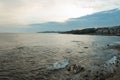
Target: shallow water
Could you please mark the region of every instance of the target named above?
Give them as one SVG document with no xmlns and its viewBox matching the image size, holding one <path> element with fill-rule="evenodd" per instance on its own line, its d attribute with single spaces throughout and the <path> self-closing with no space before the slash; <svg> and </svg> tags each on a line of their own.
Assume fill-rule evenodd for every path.
<svg viewBox="0 0 120 80">
<path fill-rule="evenodd" d="M 117 51 L 110 48 L 106 45 L 108 44 L 120 41 L 120 37 L 114 36 L 99 36 L 81 35 L 61 34 L 36 34 L 38 33 L 32 34 L 27 34 L 29 33 L 23 34 L 15 34 L 1 33 L 0 36 L 0 80 L 37 80 L 39 76 L 44 74 L 45 75 L 44 73 L 42 74 L 39 73 L 47 68 L 52 64 L 58 61 L 60 61 L 64 59 L 65 58 L 69 58 L 70 60 L 70 64 L 79 64 L 85 67 L 86 68 L 96 64 L 102 64 L 106 61 L 110 59 L 118 53 Z M 43 79 L 38 79 L 41 80 L 45 80 Z"/>
</svg>

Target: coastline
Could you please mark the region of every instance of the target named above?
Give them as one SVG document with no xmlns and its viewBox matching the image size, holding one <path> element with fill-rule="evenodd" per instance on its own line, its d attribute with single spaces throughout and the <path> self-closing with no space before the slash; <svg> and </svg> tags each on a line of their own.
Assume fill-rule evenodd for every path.
<svg viewBox="0 0 120 80">
<path fill-rule="evenodd" d="M 94 28 L 89 28 L 81 29 L 73 30 L 62 32 L 60 33 L 67 34 L 74 34 L 81 35 L 85 34 L 90 35 L 100 35 L 113 36 L 120 36 L 120 26 L 114 26 L 112 27 L 108 27 Z"/>
</svg>

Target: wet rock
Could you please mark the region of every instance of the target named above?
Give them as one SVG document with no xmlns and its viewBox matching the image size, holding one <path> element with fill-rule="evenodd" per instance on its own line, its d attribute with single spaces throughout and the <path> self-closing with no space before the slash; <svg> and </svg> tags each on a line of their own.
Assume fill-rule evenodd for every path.
<svg viewBox="0 0 120 80">
<path fill-rule="evenodd" d="M 107 46 L 110 46 L 108 43 Z"/>
<path fill-rule="evenodd" d="M 83 48 L 87 48 L 89 47 L 85 47 Z"/>
<path fill-rule="evenodd" d="M 81 65 L 74 64 L 70 66 L 66 69 L 70 72 L 76 74 L 82 71 L 84 71 L 84 67 L 79 66 Z"/>
<path fill-rule="evenodd" d="M 19 47 L 16 49 L 24 49 L 24 47 Z"/>
</svg>

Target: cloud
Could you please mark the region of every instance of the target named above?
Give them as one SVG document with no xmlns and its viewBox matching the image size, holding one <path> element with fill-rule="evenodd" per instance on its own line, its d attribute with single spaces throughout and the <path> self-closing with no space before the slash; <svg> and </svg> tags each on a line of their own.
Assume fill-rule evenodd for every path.
<svg viewBox="0 0 120 80">
<path fill-rule="evenodd" d="M 120 1 L 118 0 L 86 0 L 0 0 L 0 24 L 1 26 L 18 25 L 22 27 L 24 25 L 32 24 L 35 23 L 39 23 L 52 21 L 56 21 L 61 22 L 65 21 L 70 18 L 74 18 L 89 14 L 93 14 L 92 13 L 104 10 L 116 8 L 120 7 Z"/>
</svg>

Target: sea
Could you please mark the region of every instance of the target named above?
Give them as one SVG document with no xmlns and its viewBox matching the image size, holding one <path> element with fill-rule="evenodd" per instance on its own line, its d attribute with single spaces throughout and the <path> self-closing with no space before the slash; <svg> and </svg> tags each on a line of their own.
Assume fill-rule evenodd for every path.
<svg viewBox="0 0 120 80">
<path fill-rule="evenodd" d="M 47 33 L 0 33 L 0 80 L 60 80 L 56 78 L 48 79 L 47 78 L 47 77 L 43 79 L 43 78 L 40 77 L 46 75 L 43 71 L 49 69 L 50 66 L 57 62 L 63 61 L 65 59 L 69 59 L 69 63 L 67 64 L 77 64 L 81 65 L 86 68 L 87 68 L 94 65 L 99 65 L 103 64 L 108 60 L 119 53 L 117 50 L 111 48 L 109 45 L 114 43 L 116 42 L 120 42 L 120 37 L 118 36 L 108 36 L 88 35 L 79 35 L 67 34 Z M 65 79 L 60 79 L 62 80 L 66 79 L 64 78 Z M 62 76 L 63 75 L 59 76 L 62 77 Z"/>
</svg>

